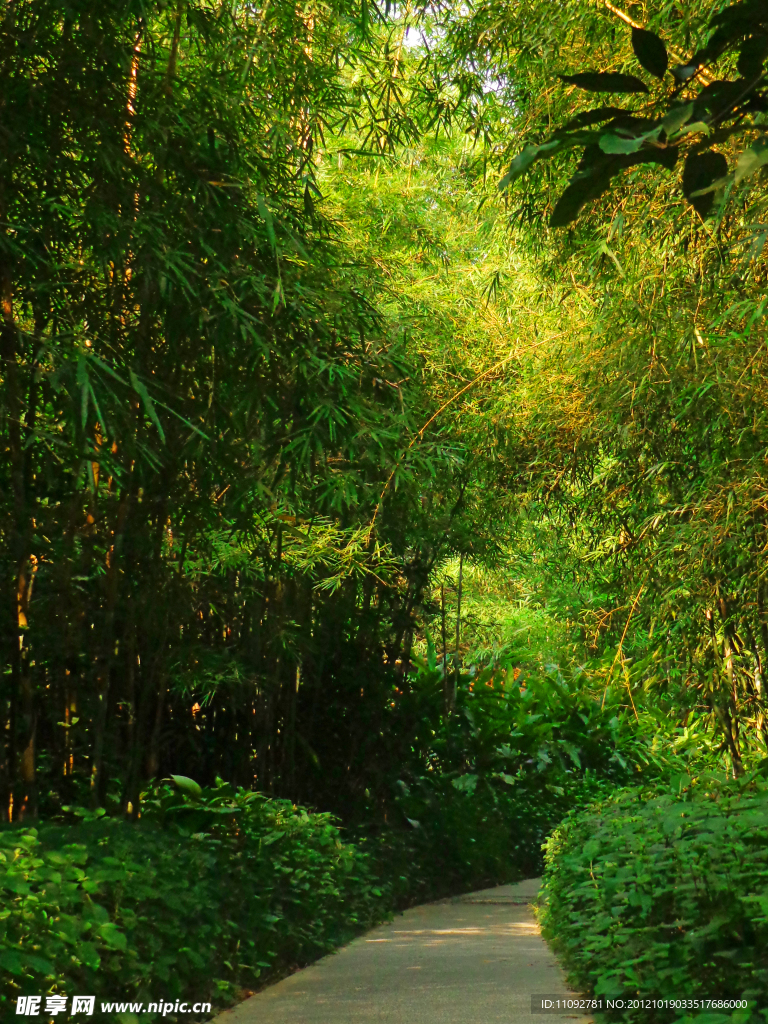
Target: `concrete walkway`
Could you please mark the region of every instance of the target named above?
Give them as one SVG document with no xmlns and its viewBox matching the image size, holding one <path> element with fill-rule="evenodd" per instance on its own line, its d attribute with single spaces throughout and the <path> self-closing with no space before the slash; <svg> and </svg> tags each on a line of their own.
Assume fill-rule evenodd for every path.
<svg viewBox="0 0 768 1024">
<path fill-rule="evenodd" d="M 252 997 L 216 1018 L 217 1024 L 455 1024 L 557 1024 L 557 1020 L 587 1024 L 589 1018 L 574 1011 L 555 1016 L 531 1016 L 531 994 L 568 994 L 561 969 L 541 937 L 530 905 L 540 888 L 538 878 L 512 885 L 502 886 L 410 909 L 390 923 L 379 926 L 333 954 Z"/>
</svg>

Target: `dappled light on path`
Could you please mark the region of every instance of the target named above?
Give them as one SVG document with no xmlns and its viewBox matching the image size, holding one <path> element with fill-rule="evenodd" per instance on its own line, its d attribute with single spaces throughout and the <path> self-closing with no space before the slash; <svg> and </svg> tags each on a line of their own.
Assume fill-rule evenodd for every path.
<svg viewBox="0 0 768 1024">
<path fill-rule="evenodd" d="M 563 977 L 554 957 L 541 938 L 531 905 L 538 891 L 539 879 L 530 880 L 416 907 L 349 944 L 339 952 L 260 993 L 219 1017 L 219 1024 L 391 1024 L 524 1024 L 531 1024 L 530 998 L 533 993 L 567 993 Z M 586 1023 L 588 1019 L 570 1015 L 567 1020 Z"/>
</svg>

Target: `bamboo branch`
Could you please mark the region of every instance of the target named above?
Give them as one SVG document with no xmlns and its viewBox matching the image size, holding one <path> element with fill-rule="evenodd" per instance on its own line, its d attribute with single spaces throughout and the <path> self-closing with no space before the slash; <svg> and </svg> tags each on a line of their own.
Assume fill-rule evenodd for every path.
<svg viewBox="0 0 768 1024">
<path fill-rule="evenodd" d="M 601 704 L 603 709 L 607 692 L 616 663 L 622 655 L 623 645 L 633 613 L 646 584 L 650 571 L 650 567 L 633 601 L 628 615 L 617 651 L 616 655 L 609 671 L 607 680 Z M 638 714 L 634 702 L 628 678 L 626 683 L 635 716 L 639 722 Z"/>
<path fill-rule="evenodd" d="M 456 393 L 433 414 L 414 436 L 406 450 L 398 461 L 387 479 L 374 512 L 367 535 L 366 544 L 370 540 L 383 499 L 396 472 L 411 449 L 421 437 L 434 420 L 453 402 L 481 380 L 504 365 L 512 356 L 512 352 L 502 360 L 492 366 Z"/>
</svg>

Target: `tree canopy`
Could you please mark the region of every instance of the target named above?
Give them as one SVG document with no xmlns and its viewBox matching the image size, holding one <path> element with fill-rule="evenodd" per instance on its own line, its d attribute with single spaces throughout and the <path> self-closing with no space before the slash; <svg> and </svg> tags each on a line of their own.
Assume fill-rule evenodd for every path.
<svg viewBox="0 0 768 1024">
<path fill-rule="evenodd" d="M 498 668 L 510 688 L 533 687 L 553 661 L 584 671 L 584 687 L 639 723 L 640 710 L 682 732 L 700 719 L 740 773 L 746 758 L 765 751 L 766 577 L 765 239 L 768 16 L 758 2 L 614 6 L 585 0 L 408 4 L 123 0 L 7 3 L 1 36 L 0 287 L 2 294 L 1 523 L 3 689 L 0 806 L 9 822 L 84 801 L 138 816 L 145 785 L 170 773 L 255 787 L 364 821 L 388 819 L 402 784 L 433 772 L 509 777 L 520 751 L 484 757 L 501 739 L 459 739 L 475 677 Z"/>
</svg>

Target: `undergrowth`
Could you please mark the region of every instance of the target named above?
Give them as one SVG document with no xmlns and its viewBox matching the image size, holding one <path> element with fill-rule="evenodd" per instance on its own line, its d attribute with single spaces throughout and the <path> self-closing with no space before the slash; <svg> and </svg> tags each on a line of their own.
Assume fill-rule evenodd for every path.
<svg viewBox="0 0 768 1024">
<path fill-rule="evenodd" d="M 401 764 L 390 802 L 378 821 L 350 823 L 345 831 L 334 817 L 221 782 L 206 790 L 179 775 L 144 794 L 139 822 L 109 817 L 104 812 L 67 809 L 65 817 L 32 828 L 12 826 L 0 831 L 0 887 L 5 901 L 0 916 L 0 1008 L 12 1012 L 18 995 L 90 993 L 99 1000 L 149 1003 L 158 999 L 212 1002 L 214 1012 L 259 987 L 306 964 L 405 906 L 540 873 L 542 841 L 570 810 L 588 805 L 633 780 L 651 784 L 682 770 L 703 749 L 694 723 L 683 729 L 667 724 L 649 709 L 624 706 L 621 688 L 594 689 L 582 670 L 490 668 L 446 675 L 431 646 L 409 692 L 411 719 L 420 725 L 409 740 L 410 760 Z M 438 714 L 447 696 L 451 713 Z M 120 1024 L 136 1023 L 129 1013 Z"/>
<path fill-rule="evenodd" d="M 768 1019 L 768 783 L 759 769 L 739 781 L 714 772 L 695 778 L 680 776 L 670 788 L 627 788 L 566 819 L 548 840 L 542 916 L 543 931 L 561 957 L 572 985 L 583 993 L 628 1002 L 624 1009 L 612 1009 L 608 1018 L 652 1024 L 695 1018 L 701 1024 L 743 1024 Z M 675 1001 L 680 1005 L 634 1008 L 628 1003 L 636 998 Z M 749 1002 L 745 1010 L 727 1005 L 736 999 Z"/>
<path fill-rule="evenodd" d="M 11 1017 L 17 995 L 90 993 L 100 999 L 150 1002 L 159 998 L 210 1001 L 220 1008 L 263 982 L 329 951 L 387 915 L 388 899 L 374 878 L 369 855 L 345 841 L 330 814 L 310 814 L 288 802 L 222 785 L 204 792 L 185 782 L 193 792 L 184 795 L 162 786 L 146 803 L 146 813 L 137 824 L 86 813 L 78 825 L 46 825 L 0 831 L 0 886 L 5 898 L 0 917 L 0 1017 Z M 137 1019 L 129 1013 L 121 1024 Z"/>
</svg>

